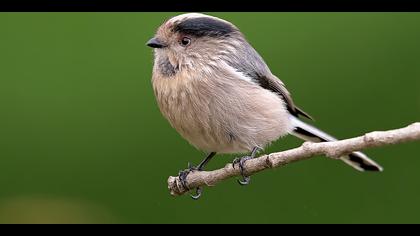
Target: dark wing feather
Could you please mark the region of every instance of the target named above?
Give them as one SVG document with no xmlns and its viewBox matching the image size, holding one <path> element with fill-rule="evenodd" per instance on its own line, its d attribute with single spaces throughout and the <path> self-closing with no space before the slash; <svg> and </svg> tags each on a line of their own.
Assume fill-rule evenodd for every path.
<svg viewBox="0 0 420 236">
<path fill-rule="evenodd" d="M 300 108 L 296 106 L 295 105 L 295 109 L 298 114 L 299 115 L 303 116 L 311 120 L 314 120 L 314 118 L 310 115 L 304 111 Z"/>
<path fill-rule="evenodd" d="M 288 111 L 293 115 L 297 117 L 300 115 L 312 120 L 312 117 L 305 112 L 301 109 L 296 106 L 293 101 L 290 94 L 286 88 L 282 81 L 272 74 L 268 67 L 262 58 L 249 43 L 245 40 L 241 34 L 235 36 L 237 40 L 241 41 L 240 48 L 234 53 L 229 54 L 226 58 L 227 63 L 238 71 L 243 73 L 250 78 L 256 83 L 262 87 L 275 93 L 282 97 L 286 103 Z"/>
<path fill-rule="evenodd" d="M 272 91 L 281 96 L 286 103 L 289 112 L 297 117 L 300 115 L 312 120 L 314 119 L 308 114 L 304 111 L 295 105 L 290 94 L 286 88 L 283 82 L 273 75 L 269 75 L 271 76 L 259 76 L 253 77 L 253 80 L 257 82 L 260 86 L 268 90 Z"/>
</svg>

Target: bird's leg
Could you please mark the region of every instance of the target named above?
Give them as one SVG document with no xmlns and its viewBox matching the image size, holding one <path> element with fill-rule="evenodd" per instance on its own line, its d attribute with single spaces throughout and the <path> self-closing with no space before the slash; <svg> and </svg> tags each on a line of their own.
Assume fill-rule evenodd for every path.
<svg viewBox="0 0 420 236">
<path fill-rule="evenodd" d="M 257 146 L 253 148 L 253 149 L 250 156 L 246 156 L 238 158 L 235 158 L 232 163 L 234 169 L 236 164 L 239 164 L 240 171 L 242 176 L 243 180 L 238 180 L 238 183 L 241 185 L 248 185 L 250 182 L 250 176 L 246 176 L 244 172 L 244 165 L 246 161 L 251 159 L 255 158 L 256 154 L 257 154 L 258 150 L 263 150 L 259 147 Z"/>
<path fill-rule="evenodd" d="M 185 189 L 189 190 L 186 179 L 189 173 L 193 171 L 202 171 L 204 168 L 208 163 L 216 154 L 216 152 L 210 152 L 212 153 L 208 154 L 206 158 L 196 167 L 192 166 L 191 163 L 188 163 L 188 167 L 186 170 L 182 171 L 179 172 L 179 178 L 181 183 Z M 203 188 L 199 187 L 196 189 L 196 193 L 195 195 L 191 195 L 192 198 L 196 200 L 200 198 L 202 193 L 202 189 Z"/>
</svg>

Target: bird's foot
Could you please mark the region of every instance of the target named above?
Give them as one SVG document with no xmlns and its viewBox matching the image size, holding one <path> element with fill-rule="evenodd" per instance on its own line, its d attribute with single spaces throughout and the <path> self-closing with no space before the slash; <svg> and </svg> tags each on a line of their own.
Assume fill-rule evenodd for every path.
<svg viewBox="0 0 420 236">
<path fill-rule="evenodd" d="M 200 169 L 191 165 L 191 163 L 188 163 L 188 168 L 184 170 L 179 172 L 179 179 L 182 185 L 185 189 L 190 190 L 187 184 L 187 180 L 186 182 L 187 177 L 191 172 L 196 171 L 201 171 Z M 200 198 L 202 193 L 202 187 L 198 187 L 197 189 L 196 187 L 196 194 L 194 195 L 189 195 L 195 200 L 196 200 Z"/>
<path fill-rule="evenodd" d="M 241 172 L 242 180 L 237 180 L 240 185 L 248 185 L 250 182 L 250 176 L 245 175 L 244 165 L 246 161 L 251 159 L 254 157 L 250 156 L 246 156 L 239 158 L 235 158 L 232 163 L 234 169 L 235 169 L 235 165 L 239 165 L 240 171 Z"/>
</svg>

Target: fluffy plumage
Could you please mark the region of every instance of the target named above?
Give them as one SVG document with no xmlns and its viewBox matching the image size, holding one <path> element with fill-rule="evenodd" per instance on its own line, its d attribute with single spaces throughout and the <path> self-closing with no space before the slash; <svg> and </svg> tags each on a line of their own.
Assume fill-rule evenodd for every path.
<svg viewBox="0 0 420 236">
<path fill-rule="evenodd" d="M 215 17 L 194 13 L 174 17 L 163 23 L 158 29 L 155 37 L 156 41 L 162 43 L 155 50 L 155 58 L 152 81 L 154 91 L 158 105 L 162 113 L 173 127 L 190 143 L 197 148 L 208 152 L 229 153 L 240 153 L 249 152 L 256 147 L 264 147 L 270 143 L 287 134 L 292 134 L 305 140 L 320 141 L 332 141 L 332 137 L 317 129 L 313 129 L 305 123 L 297 119 L 300 115 L 310 118 L 308 114 L 295 105 L 290 94 L 282 81 L 273 75 L 263 59 L 247 41 L 238 28 L 229 22 Z M 363 154 L 355 153 L 342 160 L 359 170 L 381 170 L 379 166 Z"/>
</svg>

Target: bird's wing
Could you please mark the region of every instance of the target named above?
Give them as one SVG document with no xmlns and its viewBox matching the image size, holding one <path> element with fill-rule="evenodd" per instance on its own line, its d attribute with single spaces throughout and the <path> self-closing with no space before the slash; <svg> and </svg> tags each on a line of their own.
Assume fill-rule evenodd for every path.
<svg viewBox="0 0 420 236">
<path fill-rule="evenodd" d="M 312 120 L 314 119 L 311 116 L 295 105 L 289 92 L 282 81 L 272 74 L 270 70 L 260 55 L 255 50 L 245 39 L 239 38 L 243 42 L 239 45 L 241 48 L 235 52 L 237 53 L 229 54 L 225 59 L 228 65 L 234 69 L 234 70 L 243 74 L 242 78 L 249 80 L 257 84 L 266 89 L 276 93 L 283 98 L 286 103 L 288 111 L 293 115 L 297 117 L 300 115 Z"/>
<path fill-rule="evenodd" d="M 272 75 L 255 76 L 254 75 L 253 80 L 259 84 L 260 86 L 277 94 L 282 97 L 285 102 L 286 102 L 287 108 L 289 112 L 297 117 L 300 115 L 312 120 L 314 119 L 307 113 L 295 105 L 289 92 L 286 88 L 283 82 L 275 76 L 271 74 Z"/>
</svg>

